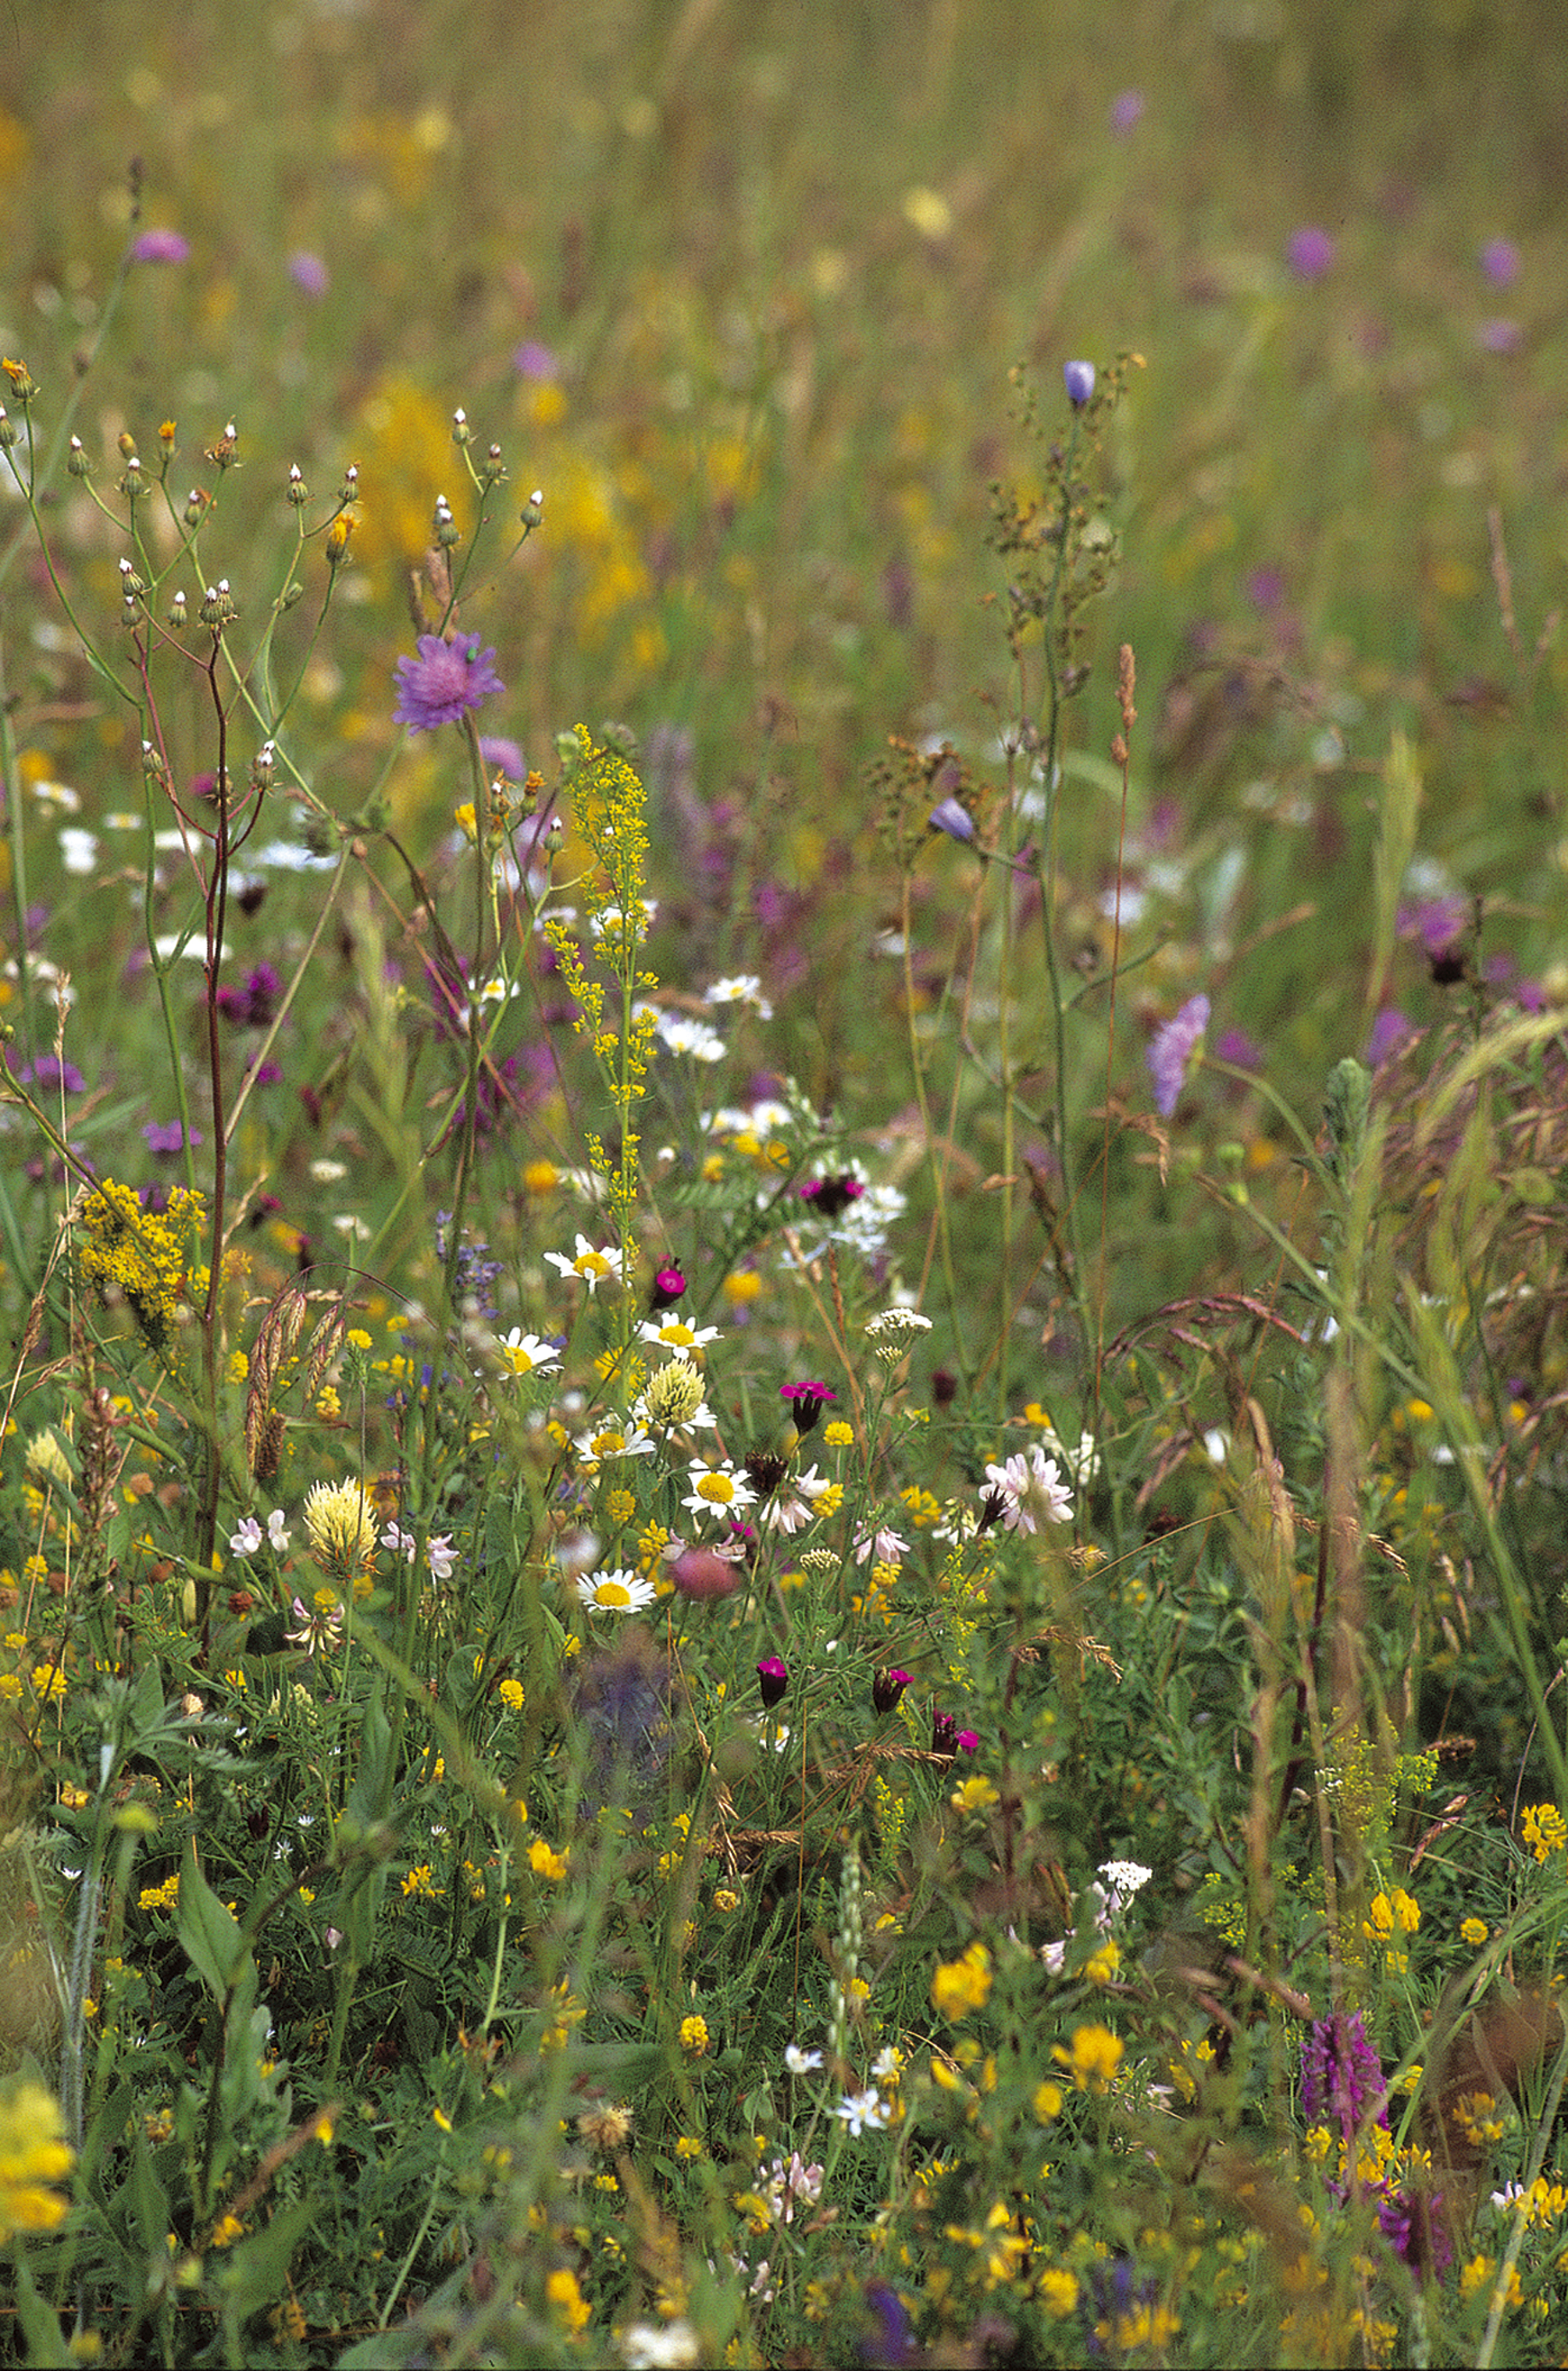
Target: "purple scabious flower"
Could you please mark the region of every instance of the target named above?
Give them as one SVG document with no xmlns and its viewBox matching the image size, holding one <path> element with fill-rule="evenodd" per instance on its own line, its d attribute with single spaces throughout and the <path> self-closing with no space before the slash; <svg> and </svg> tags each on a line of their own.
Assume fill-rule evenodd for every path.
<svg viewBox="0 0 1568 2371">
<path fill-rule="evenodd" d="M 188 260 L 190 251 L 190 242 L 178 231 L 166 227 L 148 229 L 138 236 L 132 248 L 133 260 L 139 262 L 179 263 Z"/>
<path fill-rule="evenodd" d="M 1368 1066 L 1375 1070 L 1420 1034 L 1416 1027 L 1404 1013 L 1396 1008 L 1382 1008 L 1375 1017 L 1368 1040 L 1365 1058 Z"/>
<path fill-rule="evenodd" d="M 417 658 L 400 657 L 395 665 L 399 695 L 393 720 L 413 731 L 430 731 L 445 723 L 458 723 L 493 694 L 505 691 L 493 668 L 494 649 L 481 651 L 477 638 L 467 637 L 450 644 L 435 634 L 419 636 Z"/>
<path fill-rule="evenodd" d="M 1146 1052 L 1146 1061 L 1153 1081 L 1156 1108 L 1163 1118 L 1170 1118 L 1175 1110 L 1190 1063 L 1206 1030 L 1211 1010 L 1208 995 L 1201 993 L 1187 1000 L 1173 1019 L 1160 1027 Z"/>
<path fill-rule="evenodd" d="M 1492 284 L 1500 287 L 1511 284 L 1517 275 L 1520 266 L 1519 253 L 1513 242 L 1505 237 L 1491 239 L 1481 250 L 1479 260 L 1482 273 Z"/>
<path fill-rule="evenodd" d="M 308 250 L 295 250 L 286 259 L 288 274 L 294 284 L 310 298 L 318 299 L 325 295 L 329 283 L 329 275 L 327 265 L 320 257 Z"/>
<path fill-rule="evenodd" d="M 1111 104 L 1109 118 L 1111 129 L 1118 137 L 1124 137 L 1135 129 L 1146 111 L 1146 100 L 1143 93 L 1136 88 L 1128 88 L 1117 94 Z"/>
<path fill-rule="evenodd" d="M 1307 225 L 1293 232 L 1286 245 L 1286 262 L 1293 275 L 1303 281 L 1311 282 L 1322 277 L 1332 266 L 1335 257 L 1335 244 L 1330 234 L 1318 225 Z"/>
<path fill-rule="evenodd" d="M 513 740 L 502 736 L 480 736 L 479 752 L 482 762 L 489 769 L 501 771 L 509 781 L 523 784 L 526 778 L 526 762 L 519 745 Z"/>
<path fill-rule="evenodd" d="M 1216 1058 L 1239 1069 L 1261 1070 L 1264 1067 L 1266 1058 L 1263 1049 L 1240 1030 L 1229 1029 L 1221 1034 L 1216 1041 L 1215 1050 Z"/>
<path fill-rule="evenodd" d="M 1075 409 L 1081 408 L 1092 397 L 1096 377 L 1095 365 L 1088 360 L 1070 360 L 1063 365 L 1064 385 L 1070 401 Z"/>
</svg>

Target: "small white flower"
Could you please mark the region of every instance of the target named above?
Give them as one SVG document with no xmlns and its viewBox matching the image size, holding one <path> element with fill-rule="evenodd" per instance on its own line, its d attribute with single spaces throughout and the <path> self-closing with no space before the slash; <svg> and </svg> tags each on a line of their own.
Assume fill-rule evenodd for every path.
<svg viewBox="0 0 1568 2371">
<path fill-rule="evenodd" d="M 750 1006 L 765 1020 L 772 1018 L 772 1004 L 762 992 L 760 979 L 757 975 L 736 975 L 715 980 L 705 992 L 704 1001 L 712 1007 L 735 1002 Z"/>
<path fill-rule="evenodd" d="M 1110 1860 L 1101 1866 L 1099 1875 L 1110 1890 L 1112 1913 L 1126 1905 L 1153 1876 L 1152 1868 L 1130 1860 Z"/>
<path fill-rule="evenodd" d="M 913 1334 L 931 1330 L 932 1320 L 913 1309 L 895 1304 L 867 1320 L 864 1330 L 875 1336 L 896 1336 L 902 1334 Z"/>
<path fill-rule="evenodd" d="M 248 1556 L 257 1553 L 261 1545 L 263 1535 L 259 1521 L 253 1516 L 246 1516 L 229 1539 L 230 1550 L 237 1556 Z"/>
<path fill-rule="evenodd" d="M 694 2371 L 701 2358 L 700 2342 L 691 2324 L 684 2319 L 662 2325 L 639 2322 L 628 2326 L 620 2334 L 619 2343 L 627 2371 Z"/>
<path fill-rule="evenodd" d="M 673 1350 L 681 1355 L 699 1358 L 704 1346 L 721 1336 L 718 1326 L 698 1328 L 674 1313 L 642 1323 L 639 1329 L 640 1338 L 646 1343 Z"/>
<path fill-rule="evenodd" d="M 709 1024 L 686 1016 L 660 1012 L 657 1025 L 658 1035 L 671 1051 L 686 1055 L 710 1066 L 722 1059 L 727 1050 L 725 1042 Z"/>
<path fill-rule="evenodd" d="M 904 2055 L 895 2046 L 888 2045 L 872 2063 L 870 2073 L 880 2082 L 894 2083 L 901 2077 L 904 2065 Z"/>
<path fill-rule="evenodd" d="M 850 2138 L 859 2137 L 864 2130 L 882 2128 L 889 2122 L 890 2111 L 873 2087 L 858 2094 L 846 2094 L 834 2109 L 834 2115 L 847 2126 Z"/>
<path fill-rule="evenodd" d="M 750 1506 L 755 1502 L 755 1492 L 743 1475 L 727 1466 L 709 1467 L 699 1459 L 693 1459 L 687 1471 L 692 1491 L 680 1502 L 687 1510 L 712 1521 Z"/>
<path fill-rule="evenodd" d="M 286 1527 L 283 1509 L 274 1509 L 270 1515 L 268 1524 L 268 1540 L 274 1551 L 281 1554 L 286 1550 L 290 1542 L 290 1535 Z"/>
<path fill-rule="evenodd" d="M 792 2042 L 785 2048 L 784 2060 L 786 2071 L 795 2076 L 801 2076 L 821 2069 L 824 2062 L 822 2050 L 803 2050 Z"/>
<path fill-rule="evenodd" d="M 427 1544 L 427 1561 L 432 1577 L 440 1582 L 449 1579 L 458 1560 L 451 1535 L 440 1535 L 430 1539 Z"/>
<path fill-rule="evenodd" d="M 890 1528 L 883 1527 L 857 1538 L 854 1552 L 857 1564 L 863 1564 L 874 1554 L 877 1561 L 884 1563 L 900 1562 L 908 1552 L 908 1543 Z"/>
<path fill-rule="evenodd" d="M 1047 1459 L 1038 1443 L 1027 1452 L 1018 1452 L 1003 1465 L 986 1464 L 986 1484 L 1003 1498 L 1002 1521 L 1008 1529 L 1032 1535 L 1041 1522 L 1054 1526 L 1072 1520 L 1072 1493 L 1061 1480 L 1055 1461 Z"/>
</svg>

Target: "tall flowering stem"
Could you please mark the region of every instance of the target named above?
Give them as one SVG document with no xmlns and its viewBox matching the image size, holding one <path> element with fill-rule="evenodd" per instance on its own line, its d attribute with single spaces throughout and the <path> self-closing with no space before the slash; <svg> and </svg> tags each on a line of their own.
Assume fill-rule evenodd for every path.
<svg viewBox="0 0 1568 2371">
<path fill-rule="evenodd" d="M 658 985 L 657 976 L 644 967 L 641 951 L 647 935 L 645 791 L 633 768 L 617 752 L 595 746 L 581 725 L 562 744 L 566 800 L 594 863 L 583 888 L 591 957 L 561 921 L 546 921 L 546 934 L 577 1010 L 573 1027 L 587 1040 L 609 1099 L 618 1134 L 618 1153 L 613 1158 L 600 1132 L 585 1132 L 590 1165 L 604 1183 L 616 1235 L 628 1261 L 639 1192 L 639 1136 L 632 1120 L 641 1097 L 656 1015 L 645 1000 Z"/>
</svg>

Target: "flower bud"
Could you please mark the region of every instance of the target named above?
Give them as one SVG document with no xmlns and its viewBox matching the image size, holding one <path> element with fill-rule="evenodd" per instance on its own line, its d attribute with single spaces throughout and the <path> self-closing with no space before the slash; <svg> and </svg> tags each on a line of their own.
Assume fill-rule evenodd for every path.
<svg viewBox="0 0 1568 2371">
<path fill-rule="evenodd" d="M 732 1595 L 743 1578 L 737 1566 L 710 1548 L 696 1547 L 682 1551 L 670 1568 L 675 1589 L 686 1597 L 700 1601 Z"/>
<path fill-rule="evenodd" d="M 292 506 L 300 507 L 308 500 L 308 490 L 298 464 L 290 464 L 286 489 L 286 498 Z"/>
<path fill-rule="evenodd" d="M 900 1669 L 882 1669 L 875 1671 L 872 1686 L 873 1707 L 878 1716 L 884 1716 L 894 1709 L 910 1680 L 910 1675 Z"/>
<path fill-rule="evenodd" d="M 542 523 L 544 496 L 542 490 L 535 489 L 520 514 L 520 518 L 525 533 L 533 531 Z"/>
<path fill-rule="evenodd" d="M 187 596 L 183 591 L 177 591 L 172 598 L 168 613 L 168 623 L 176 630 L 183 629 L 188 621 Z"/>
<path fill-rule="evenodd" d="M 1093 394 L 1096 379 L 1095 365 L 1090 361 L 1075 360 L 1065 363 L 1063 374 L 1066 390 L 1074 408 L 1078 409 L 1088 402 Z"/>
<path fill-rule="evenodd" d="M 471 440 L 471 434 L 464 409 L 460 407 L 453 414 L 453 442 L 460 448 L 466 446 Z"/>
<path fill-rule="evenodd" d="M 74 435 L 70 439 L 66 466 L 69 474 L 78 480 L 85 480 L 91 476 L 92 465 L 80 439 Z"/>
<path fill-rule="evenodd" d="M 765 1708 L 770 1709 L 781 1700 L 788 1688 L 789 1675 L 786 1664 L 778 1656 L 770 1656 L 756 1662 L 756 1669 L 760 1695 Z"/>
</svg>

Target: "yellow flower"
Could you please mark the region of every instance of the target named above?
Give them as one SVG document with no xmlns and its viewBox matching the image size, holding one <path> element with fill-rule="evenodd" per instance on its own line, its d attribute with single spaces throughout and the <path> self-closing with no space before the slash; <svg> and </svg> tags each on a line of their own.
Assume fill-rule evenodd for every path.
<svg viewBox="0 0 1568 2371">
<path fill-rule="evenodd" d="M 430 1864 L 421 1864 L 409 1869 L 401 1881 L 401 1891 L 406 1898 L 439 1899 L 444 1890 L 433 1885 Z"/>
<path fill-rule="evenodd" d="M 1046 2081 L 1040 2084 L 1033 2096 L 1032 2104 L 1034 2115 L 1043 2122 L 1054 2121 L 1061 2114 L 1065 2100 L 1065 2095 L 1060 2086 L 1054 2082 Z"/>
<path fill-rule="evenodd" d="M 496 1692 L 502 1704 L 508 1711 L 514 1713 L 522 1711 L 525 1701 L 525 1692 L 521 1683 L 511 1678 L 502 1681 Z"/>
<path fill-rule="evenodd" d="M 75 2152 L 63 2142 L 64 2120 L 57 2099 L 39 2083 L 25 2080 L 12 2086 L 0 2102 L 0 2242 L 19 2231 L 46 2231 L 57 2227 L 68 2211 L 68 2200 L 52 2185 L 67 2176 L 75 2163 Z"/>
<path fill-rule="evenodd" d="M 852 1426 L 841 1420 L 834 1420 L 824 1427 L 822 1438 L 826 1447 L 836 1449 L 853 1447 L 855 1438 Z"/>
<path fill-rule="evenodd" d="M 1040 2273 L 1037 2284 L 1037 2293 L 1050 2319 L 1064 2321 L 1076 2310 L 1079 2294 L 1079 2284 L 1076 2275 L 1066 2268 L 1051 2268 Z"/>
<path fill-rule="evenodd" d="M 1123 2042 L 1102 2025 L 1086 2025 L 1073 2030 L 1070 2049 L 1058 2044 L 1054 2047 L 1052 2056 L 1069 2072 L 1076 2088 L 1103 2097 L 1116 2074 L 1124 2051 Z"/>
<path fill-rule="evenodd" d="M 990 1956 L 985 1946 L 975 1941 L 955 1962 L 939 1964 L 931 1982 L 931 1997 L 935 2008 L 954 2022 L 985 2006 L 992 1984 Z"/>
<path fill-rule="evenodd" d="M 1471 1948 L 1478 1948 L 1489 1938 L 1489 1929 L 1485 1922 L 1477 1917 L 1471 1916 L 1462 1921 L 1458 1930 L 1462 1940 Z"/>
<path fill-rule="evenodd" d="M 245 2226 L 241 2221 L 231 2214 L 225 2214 L 215 2224 L 212 2232 L 210 2245 L 215 2249 L 227 2248 L 243 2235 Z"/>
<path fill-rule="evenodd" d="M 1525 1842 L 1530 1846 L 1538 1864 L 1543 1864 L 1551 1853 L 1562 1851 L 1568 1845 L 1568 1827 L 1557 1807 L 1549 1803 L 1525 1807 L 1521 1813 L 1521 1827 Z"/>
<path fill-rule="evenodd" d="M 680 2025 L 678 2037 L 681 2048 L 691 2056 L 701 2056 L 709 2046 L 709 2033 L 704 2018 L 698 2013 L 685 2018 Z"/>
<path fill-rule="evenodd" d="M 591 2318 L 591 2307 L 582 2297 L 576 2273 L 563 2267 L 549 2273 L 545 2284 L 547 2298 L 561 2316 L 570 2332 L 574 2335 L 585 2326 Z"/>
<path fill-rule="evenodd" d="M 528 1856 L 531 1867 L 536 1874 L 552 1882 L 560 1882 L 568 1873 L 569 1851 L 558 1853 L 542 1839 L 536 1838 L 530 1845 Z"/>
<path fill-rule="evenodd" d="M 1105 1937 L 1085 1964 L 1084 1972 L 1090 1982 L 1099 1986 L 1107 1985 L 1114 1980 L 1119 1968 L 1121 1955 L 1119 1946 L 1113 1937 Z"/>
</svg>

